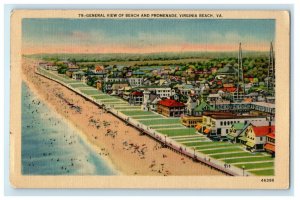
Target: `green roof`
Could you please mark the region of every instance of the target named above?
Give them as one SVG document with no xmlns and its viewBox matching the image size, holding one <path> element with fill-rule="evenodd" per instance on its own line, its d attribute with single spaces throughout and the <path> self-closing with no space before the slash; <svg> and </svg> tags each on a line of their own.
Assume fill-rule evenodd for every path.
<svg viewBox="0 0 300 200">
<path fill-rule="evenodd" d="M 212 108 L 210 105 L 203 101 L 204 102 L 200 102 L 202 103 L 196 107 L 195 110 L 197 112 L 202 112 L 206 110 L 213 110 L 213 106 Z"/>
<path fill-rule="evenodd" d="M 237 129 L 235 130 L 240 130 L 244 128 L 245 124 L 243 123 L 234 123 L 233 126 L 233 128 Z"/>
</svg>

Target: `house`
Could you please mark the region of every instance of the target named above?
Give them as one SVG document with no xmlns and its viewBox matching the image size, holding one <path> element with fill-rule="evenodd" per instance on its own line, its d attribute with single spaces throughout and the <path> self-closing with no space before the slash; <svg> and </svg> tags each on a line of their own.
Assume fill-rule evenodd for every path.
<svg viewBox="0 0 300 200">
<path fill-rule="evenodd" d="M 122 98 L 125 100 L 129 101 L 130 96 L 132 88 L 130 87 L 126 87 L 121 89 L 119 90 L 121 90 L 120 93 L 122 94 Z"/>
<path fill-rule="evenodd" d="M 72 79 L 81 81 L 82 77 L 86 76 L 84 75 L 86 74 L 82 71 L 76 71 L 78 72 L 73 72 L 72 75 Z"/>
<path fill-rule="evenodd" d="M 170 81 L 165 79 L 161 79 L 159 80 L 158 80 L 154 82 L 156 85 L 163 86 L 169 86 L 170 85 Z"/>
<path fill-rule="evenodd" d="M 129 104 L 137 105 L 141 105 L 143 102 L 143 92 L 138 91 L 134 91 L 130 93 L 129 98 Z"/>
<path fill-rule="evenodd" d="M 264 146 L 265 151 L 271 154 L 273 158 L 274 156 L 275 158 L 275 133 L 269 133 L 266 137 L 266 144 Z"/>
<path fill-rule="evenodd" d="M 121 94 L 121 90 L 120 89 L 127 87 L 128 87 L 128 84 L 126 83 L 114 83 L 111 88 L 112 90 L 112 94 L 110 95 L 120 95 Z"/>
<path fill-rule="evenodd" d="M 196 127 L 197 124 L 202 122 L 202 116 L 193 116 L 183 115 L 181 118 L 181 122 L 184 126 L 189 127 Z"/>
<path fill-rule="evenodd" d="M 71 78 L 73 73 L 78 71 L 81 69 L 79 67 L 75 65 L 70 65 L 72 66 L 69 66 L 66 72 L 66 75 Z"/>
<path fill-rule="evenodd" d="M 145 91 L 143 90 L 148 90 L 152 93 L 157 95 L 161 98 L 168 98 L 173 95 L 175 94 L 175 90 L 170 88 L 170 87 L 161 86 L 157 86 L 153 85 L 154 86 L 142 86 L 135 88 L 141 90 Z"/>
<path fill-rule="evenodd" d="M 212 111 L 215 109 L 206 102 L 204 101 L 200 101 L 202 102 L 197 106 L 195 108 L 193 114 L 193 116 L 202 116 L 203 112 L 208 111 Z"/>
<path fill-rule="evenodd" d="M 187 114 L 192 116 L 193 114 L 194 116 L 194 110 L 199 103 L 198 97 L 199 96 L 195 95 L 192 94 L 188 96 L 188 99 L 186 104 Z"/>
<path fill-rule="evenodd" d="M 213 103 L 219 101 L 223 100 L 222 99 L 221 95 L 218 93 L 216 94 L 210 94 L 207 96 L 207 100 L 209 103 Z"/>
<path fill-rule="evenodd" d="M 193 85 L 189 84 L 183 84 L 181 85 L 180 85 L 177 87 L 180 94 L 188 96 L 186 95 L 188 95 L 192 92 L 190 91 L 194 89 Z"/>
<path fill-rule="evenodd" d="M 244 140 L 242 140 L 244 136 L 243 131 L 249 124 L 239 123 L 234 123 L 231 127 L 228 134 L 227 135 L 228 140 L 234 143 L 242 143 L 246 141 Z"/>
<path fill-rule="evenodd" d="M 275 126 L 271 125 L 272 126 L 259 126 L 249 125 L 245 132 L 245 136 L 247 139 L 247 141 L 245 145 L 248 150 L 253 151 L 264 151 L 264 147 L 266 143 L 266 136 L 269 134 L 274 134 L 275 130 Z"/>
<path fill-rule="evenodd" d="M 149 90 L 144 90 L 143 95 L 144 93 L 143 103 L 141 107 L 142 110 L 147 111 L 157 111 L 157 103 L 162 100 L 161 99 L 159 96 L 159 95 L 151 93 Z"/>
<path fill-rule="evenodd" d="M 127 79 L 131 87 L 136 87 L 144 85 L 143 84 L 143 78 L 129 78 Z"/>
<path fill-rule="evenodd" d="M 178 117 L 183 114 L 184 114 L 185 110 L 185 106 L 184 103 L 176 101 L 177 100 L 169 99 L 165 99 L 160 101 L 159 100 L 157 107 L 157 112 L 165 116 L 170 117 Z"/>
<path fill-rule="evenodd" d="M 104 80 L 106 84 L 107 83 L 115 83 L 126 82 L 126 78 L 125 78 L 119 77 L 121 78 L 117 77 L 115 78 L 111 77 L 107 77 L 107 75 Z"/>
</svg>

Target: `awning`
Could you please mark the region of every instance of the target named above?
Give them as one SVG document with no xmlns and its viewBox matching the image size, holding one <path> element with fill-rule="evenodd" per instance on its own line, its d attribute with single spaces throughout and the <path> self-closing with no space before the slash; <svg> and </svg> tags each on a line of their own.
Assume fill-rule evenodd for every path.
<svg viewBox="0 0 300 200">
<path fill-rule="evenodd" d="M 246 145 L 252 148 L 255 146 L 255 143 L 249 142 L 247 142 Z"/>
<path fill-rule="evenodd" d="M 247 137 L 244 136 L 242 137 L 237 138 L 242 141 L 246 141 L 245 142 L 247 141 Z"/>
<path fill-rule="evenodd" d="M 200 124 L 197 124 L 195 127 L 195 129 L 199 131 L 202 127 Z"/>
<path fill-rule="evenodd" d="M 275 145 L 267 143 L 268 144 L 265 144 L 264 148 L 266 149 L 264 150 L 275 152 Z"/>
<path fill-rule="evenodd" d="M 235 137 L 231 135 L 227 135 L 226 137 L 231 140 L 233 140 Z"/>
<path fill-rule="evenodd" d="M 208 129 L 207 127 L 204 131 L 204 133 L 208 134 L 210 131 L 209 127 Z"/>
</svg>

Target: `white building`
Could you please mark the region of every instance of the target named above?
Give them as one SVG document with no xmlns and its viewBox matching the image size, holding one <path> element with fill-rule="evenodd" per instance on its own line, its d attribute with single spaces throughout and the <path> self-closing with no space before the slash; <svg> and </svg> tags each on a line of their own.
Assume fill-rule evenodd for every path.
<svg viewBox="0 0 300 200">
<path fill-rule="evenodd" d="M 109 78 L 107 77 L 103 80 L 107 83 L 115 83 L 126 82 L 126 78 Z"/>
<path fill-rule="evenodd" d="M 131 87 L 136 87 L 144 85 L 143 84 L 143 78 L 129 78 L 127 79 Z"/>
</svg>

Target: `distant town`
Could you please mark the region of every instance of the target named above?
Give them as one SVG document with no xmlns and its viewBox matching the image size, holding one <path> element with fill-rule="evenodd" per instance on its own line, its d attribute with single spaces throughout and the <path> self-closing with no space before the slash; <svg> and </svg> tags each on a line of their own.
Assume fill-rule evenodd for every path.
<svg viewBox="0 0 300 200">
<path fill-rule="evenodd" d="M 39 63 L 39 67 L 47 71 L 69 80 L 72 87 L 78 88 L 82 87 L 82 92 L 89 86 L 95 88 L 98 92 L 85 93 L 101 100 L 101 95 L 108 95 L 114 98 L 110 107 L 138 120 L 144 124 L 153 129 L 193 149 L 205 154 L 209 157 L 226 161 L 224 166 L 230 169 L 230 164 L 255 175 L 273 175 L 273 159 L 275 155 L 275 58 L 273 50 L 273 45 L 271 42 L 268 56 L 247 56 L 247 52 L 243 53 L 242 44 L 237 45 L 236 57 L 226 57 L 203 59 L 187 59 L 183 60 L 179 59 L 172 64 L 159 64 L 155 65 L 148 61 L 131 65 L 124 64 L 120 61 L 115 64 L 102 64 L 95 61 L 87 61 L 70 58 L 66 59 L 45 59 Z M 204 147 L 197 143 L 198 139 L 205 142 Z M 236 147 L 243 147 L 244 151 L 233 149 Z M 221 146 L 211 145 L 211 142 L 217 142 Z M 247 151 L 255 156 L 251 157 L 246 154 Z M 103 104 L 111 102 L 103 100 Z M 143 123 L 146 120 L 150 122 Z"/>
</svg>

